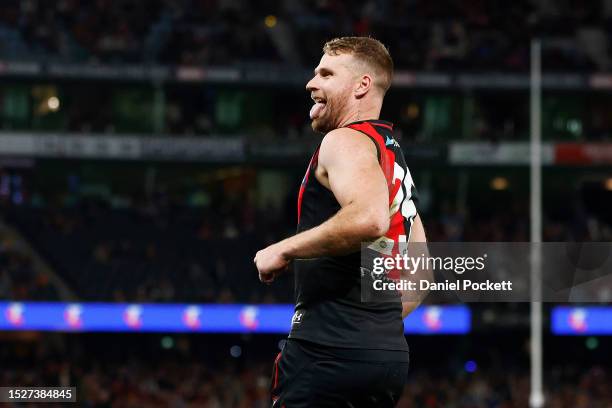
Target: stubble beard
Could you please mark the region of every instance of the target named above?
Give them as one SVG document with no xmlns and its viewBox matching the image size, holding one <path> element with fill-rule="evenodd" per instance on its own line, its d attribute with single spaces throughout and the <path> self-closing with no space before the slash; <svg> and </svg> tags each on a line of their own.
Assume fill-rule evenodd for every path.
<svg viewBox="0 0 612 408">
<path fill-rule="evenodd" d="M 340 119 L 340 113 L 346 109 L 348 95 L 346 96 L 339 96 L 335 98 L 328 99 L 325 108 L 323 116 L 312 120 L 311 126 L 313 130 L 318 133 L 325 134 L 341 126 Z"/>
</svg>

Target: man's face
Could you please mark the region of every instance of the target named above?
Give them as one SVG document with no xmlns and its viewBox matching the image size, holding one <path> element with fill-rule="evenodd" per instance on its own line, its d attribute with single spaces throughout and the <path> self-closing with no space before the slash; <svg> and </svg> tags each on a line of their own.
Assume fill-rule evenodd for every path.
<svg viewBox="0 0 612 408">
<path fill-rule="evenodd" d="M 307 83 L 306 87 L 315 103 L 311 109 L 310 114 L 313 130 L 318 132 L 325 133 L 339 127 L 349 114 L 353 102 L 353 88 L 356 82 L 355 64 L 353 56 L 349 54 L 332 55 L 324 54 L 314 72 L 314 77 Z"/>
</svg>

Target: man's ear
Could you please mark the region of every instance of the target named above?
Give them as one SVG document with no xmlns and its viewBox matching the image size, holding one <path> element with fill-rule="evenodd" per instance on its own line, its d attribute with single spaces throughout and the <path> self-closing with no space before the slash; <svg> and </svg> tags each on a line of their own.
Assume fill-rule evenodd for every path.
<svg viewBox="0 0 612 408">
<path fill-rule="evenodd" d="M 363 74 L 360 79 L 359 83 L 357 85 L 354 92 L 356 98 L 360 99 L 368 93 L 373 85 L 373 81 L 372 77 L 368 74 Z"/>
</svg>

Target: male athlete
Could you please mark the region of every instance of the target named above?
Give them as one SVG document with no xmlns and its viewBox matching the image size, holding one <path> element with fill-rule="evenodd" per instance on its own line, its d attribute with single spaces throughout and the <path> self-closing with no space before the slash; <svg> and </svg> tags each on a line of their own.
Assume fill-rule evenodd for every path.
<svg viewBox="0 0 612 408">
<path fill-rule="evenodd" d="M 401 395 L 408 371 L 408 347 L 404 335 L 403 318 L 418 305 L 414 302 L 401 303 L 400 297 L 394 302 L 362 302 L 361 297 L 360 249 L 362 243 L 376 241 L 388 248 L 403 242 L 425 242 L 424 230 L 415 206 L 416 191 L 399 145 L 393 138 L 393 124 L 379 119 L 384 96 L 392 81 L 393 62 L 386 48 L 379 41 L 364 37 L 344 37 L 327 42 L 323 48 L 323 56 L 306 88 L 314 102 L 310 114 L 313 129 L 325 135 L 309 164 L 299 193 L 297 234 L 257 252 L 254 260 L 261 281 L 269 284 L 293 262 L 295 269 L 295 286 L 296 306 L 288 341 L 275 361 L 272 379 L 272 407 L 394 407 Z"/>
</svg>

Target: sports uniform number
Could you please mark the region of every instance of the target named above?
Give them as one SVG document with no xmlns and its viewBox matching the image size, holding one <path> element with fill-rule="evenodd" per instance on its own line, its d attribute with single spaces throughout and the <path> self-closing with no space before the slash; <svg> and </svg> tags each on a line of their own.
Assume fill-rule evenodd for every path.
<svg viewBox="0 0 612 408">
<path fill-rule="evenodd" d="M 401 204 L 401 213 L 403 217 L 412 221 L 412 219 L 416 214 L 416 208 L 413 201 L 410 196 L 407 200 L 404 200 L 405 196 L 404 190 L 411 195 L 413 180 L 409 171 L 409 170 L 402 168 L 396 161 L 394 164 L 394 180 L 400 180 L 403 184 L 403 188 L 400 188 L 394 198 L 390 208 L 391 214 L 395 213 Z"/>
<path fill-rule="evenodd" d="M 404 218 L 410 220 L 411 225 L 417 212 L 415 205 L 411 197 L 404 199 L 406 193 L 411 195 L 413 180 L 409 171 L 410 170 L 402 168 L 396 161 L 394 164 L 394 185 L 396 180 L 402 182 L 402 188 L 399 188 L 390 206 L 390 213 L 395 214 L 399 209 Z M 369 248 L 388 255 L 392 255 L 393 248 L 395 247 L 395 240 L 384 236 L 370 244 Z M 398 241 L 402 255 L 407 250 L 406 245 L 401 245 L 401 243 L 406 243 L 409 238 L 405 235 L 398 235 Z"/>
</svg>

